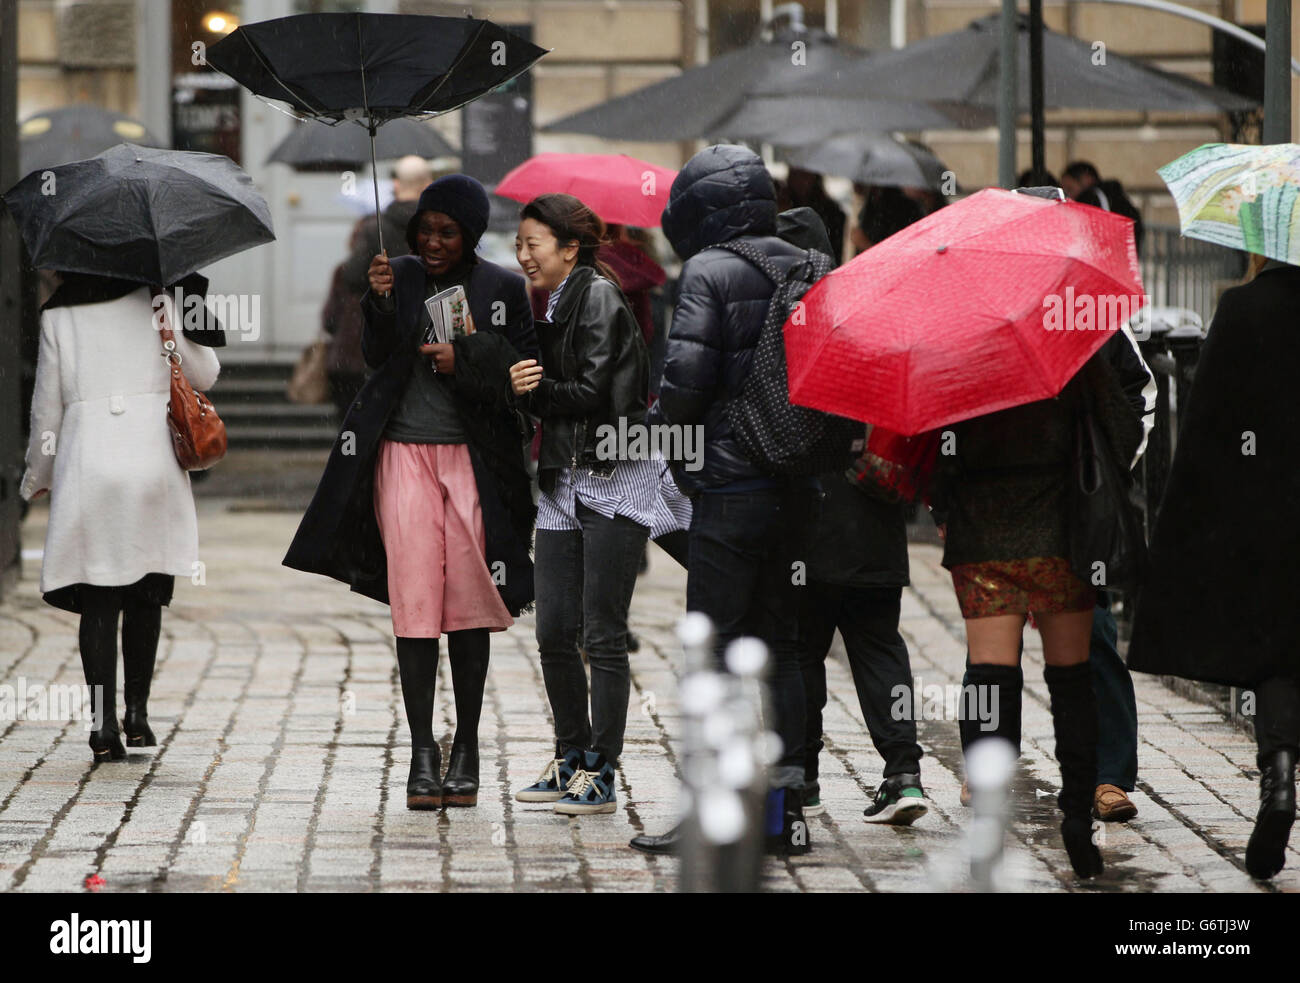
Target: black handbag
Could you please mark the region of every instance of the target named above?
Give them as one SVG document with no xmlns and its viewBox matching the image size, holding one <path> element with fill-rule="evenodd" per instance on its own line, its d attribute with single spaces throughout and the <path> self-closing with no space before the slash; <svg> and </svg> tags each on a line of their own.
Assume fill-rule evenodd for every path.
<svg viewBox="0 0 1300 983">
<path fill-rule="evenodd" d="M 1073 459 L 1070 474 L 1068 501 L 1069 558 L 1072 570 L 1089 586 L 1132 593 L 1144 579 L 1148 560 L 1143 516 L 1134 500 L 1134 488 L 1130 470 L 1120 461 L 1099 421 L 1094 398 L 1086 385 L 1079 385 L 1077 405 Z"/>
</svg>

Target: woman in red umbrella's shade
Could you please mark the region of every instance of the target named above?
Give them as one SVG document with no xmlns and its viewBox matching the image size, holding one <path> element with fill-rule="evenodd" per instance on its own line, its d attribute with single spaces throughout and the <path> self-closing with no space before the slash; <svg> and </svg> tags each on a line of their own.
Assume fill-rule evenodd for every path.
<svg viewBox="0 0 1300 983">
<path fill-rule="evenodd" d="M 960 723 L 964 749 L 982 737 L 999 736 L 1018 746 L 1022 681 L 1020 663 L 1022 635 L 1030 613 L 1040 630 L 1063 789 L 1057 799 L 1063 813 L 1062 834 L 1075 873 L 1086 878 L 1102 873 L 1102 858 L 1092 839 L 1091 813 L 1096 783 L 1097 708 L 1088 656 L 1096 590 L 1073 573 L 1069 557 L 1067 488 L 1072 466 L 1073 440 L 1081 386 L 1092 387 L 1101 425 L 1118 460 L 1131 461 L 1141 441 L 1142 428 L 1104 355 L 1093 357 L 1059 396 L 968 419 L 944 429 L 931 497 L 945 538 L 943 565 L 951 572 L 967 633 L 970 661 Z"/>
</svg>

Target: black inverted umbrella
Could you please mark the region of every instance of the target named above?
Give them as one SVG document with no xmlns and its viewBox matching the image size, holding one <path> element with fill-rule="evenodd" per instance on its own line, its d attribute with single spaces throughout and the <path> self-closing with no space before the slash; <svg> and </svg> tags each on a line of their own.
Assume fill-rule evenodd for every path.
<svg viewBox="0 0 1300 983">
<path fill-rule="evenodd" d="M 24 174 L 70 162 L 90 158 L 122 142 L 144 146 L 160 146 L 159 141 L 139 122 L 125 115 L 86 104 L 77 104 L 35 114 L 24 120 L 19 127 L 20 170 Z"/>
<path fill-rule="evenodd" d="M 269 208 L 247 174 L 226 156 L 146 148 L 125 143 L 92 158 L 50 168 L 51 175 L 31 173 L 2 196 L 15 218 L 34 267 L 120 278 L 155 285 L 170 285 L 204 266 L 275 238 Z"/>
<path fill-rule="evenodd" d="M 371 139 L 371 160 L 374 165 L 377 128 L 391 119 L 409 116 L 433 116 L 462 107 L 529 69 L 547 51 L 486 20 L 469 17 L 352 13 L 311 13 L 243 25 L 208 49 L 207 62 L 260 97 L 286 102 L 294 115 L 334 123 L 353 121 L 365 127 Z M 377 222 L 382 246 L 377 174 L 374 178 Z"/>
<path fill-rule="evenodd" d="M 790 166 L 823 174 L 847 178 L 859 184 L 922 187 L 942 192 L 946 166 L 927 149 L 917 144 L 896 140 L 886 133 L 839 134 L 814 146 L 791 153 L 786 159 Z"/>
<path fill-rule="evenodd" d="M 774 94 L 835 97 L 844 100 L 895 98 L 929 101 L 939 100 L 994 109 L 998 105 L 1000 80 L 999 61 L 1000 14 L 974 20 L 966 29 L 921 39 L 903 48 L 884 52 L 837 72 L 803 76 L 788 85 L 770 87 Z M 1050 108 L 1074 108 L 1215 113 L 1253 108 L 1256 104 L 1249 98 L 1107 51 L 1104 65 L 1096 64 L 1092 43 L 1043 29 L 1044 105 Z M 1018 18 L 1019 64 L 1028 65 L 1028 17 Z M 1017 72 L 1019 109 L 1030 109 L 1029 72 Z"/>
<path fill-rule="evenodd" d="M 305 121 L 274 148 L 267 161 L 284 163 L 296 168 L 358 168 L 370 160 L 369 136 L 366 130 L 356 126 L 332 126 L 314 121 Z M 387 122 L 376 134 L 375 151 L 377 159 L 385 160 L 414 155 L 426 158 L 455 156 L 459 153 L 432 127 L 416 120 L 400 118 Z"/>
</svg>

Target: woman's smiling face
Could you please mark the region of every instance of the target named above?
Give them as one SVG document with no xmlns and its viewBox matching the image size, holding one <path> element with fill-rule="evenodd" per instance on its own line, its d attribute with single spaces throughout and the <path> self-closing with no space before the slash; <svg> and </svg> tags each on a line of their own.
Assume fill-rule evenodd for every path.
<svg viewBox="0 0 1300 983">
<path fill-rule="evenodd" d="M 445 273 L 460 263 L 464 253 L 464 239 L 459 224 L 449 216 L 441 212 L 429 211 L 421 215 L 416 234 L 417 252 L 429 273 L 435 276 Z"/>
<path fill-rule="evenodd" d="M 521 221 L 515 243 L 517 261 L 533 287 L 553 291 L 575 267 L 578 252 L 578 243 L 574 241 L 562 246 L 549 226 L 530 217 Z"/>
</svg>

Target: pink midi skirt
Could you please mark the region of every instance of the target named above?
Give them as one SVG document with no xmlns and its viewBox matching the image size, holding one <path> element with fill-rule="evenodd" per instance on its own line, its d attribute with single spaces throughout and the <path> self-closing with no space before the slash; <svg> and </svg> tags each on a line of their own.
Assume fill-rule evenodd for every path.
<svg viewBox="0 0 1300 983">
<path fill-rule="evenodd" d="M 383 440 L 380 446 L 376 465 L 374 499 L 377 520 L 387 556 L 387 575 L 394 634 L 399 637 L 438 638 L 445 632 L 478 628 L 505 631 L 514 621 L 501 599 L 485 557 L 485 530 L 469 450 L 465 444 L 414 444 Z"/>
</svg>

